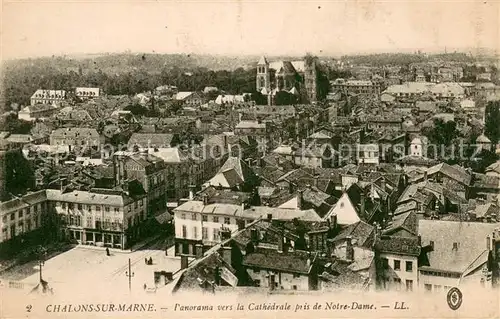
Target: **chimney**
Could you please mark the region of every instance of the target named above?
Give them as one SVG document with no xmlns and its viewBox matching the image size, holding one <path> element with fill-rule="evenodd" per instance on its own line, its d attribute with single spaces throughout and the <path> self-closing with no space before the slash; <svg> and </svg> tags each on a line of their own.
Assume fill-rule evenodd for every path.
<svg viewBox="0 0 500 319">
<path fill-rule="evenodd" d="M 195 250 L 196 258 L 198 259 L 203 257 L 203 245 L 201 244 L 196 244 L 195 246 Z"/>
<path fill-rule="evenodd" d="M 303 190 L 299 190 L 297 196 L 297 207 L 299 210 L 303 210 L 304 209 L 303 196 L 304 191 Z"/>
<path fill-rule="evenodd" d="M 181 269 L 185 269 L 188 268 L 188 256 L 184 254 L 181 254 Z"/>
<path fill-rule="evenodd" d="M 251 241 L 255 243 L 259 241 L 259 234 L 257 229 L 252 228 L 251 231 Z"/>
<path fill-rule="evenodd" d="M 422 239 L 421 235 L 418 235 L 418 245 L 421 246 L 422 244 Z"/>
<path fill-rule="evenodd" d="M 432 252 L 434 249 L 434 241 L 430 241 L 429 245 L 431 249 Z"/>
<path fill-rule="evenodd" d="M 259 160 L 259 166 L 261 167 L 265 167 L 265 162 L 264 157 L 261 157 Z"/>
<path fill-rule="evenodd" d="M 224 241 L 231 238 L 231 230 L 227 229 L 223 229 L 222 231 L 221 229 L 221 241 Z"/>
<path fill-rule="evenodd" d="M 205 206 L 208 205 L 208 196 L 207 194 L 203 194 L 203 203 Z"/>
<path fill-rule="evenodd" d="M 246 164 L 250 167 L 252 167 L 252 161 L 254 161 L 250 158 L 246 159 L 245 160 Z"/>
<path fill-rule="evenodd" d="M 271 291 L 275 289 L 275 275 L 274 273 L 270 273 L 268 276 L 269 280 L 269 288 Z"/>
<path fill-rule="evenodd" d="M 386 189 L 386 183 L 385 178 L 382 178 L 381 181 L 381 185 L 380 185 L 383 190 L 385 191 Z"/>
<path fill-rule="evenodd" d="M 352 238 L 351 236 L 347 236 L 346 239 L 346 260 L 351 261 L 355 260 L 354 259 L 354 249 L 352 243 Z"/>
<path fill-rule="evenodd" d="M 283 253 L 284 251 L 284 239 L 283 235 L 280 235 L 278 242 L 278 253 Z"/>
<path fill-rule="evenodd" d="M 232 247 L 228 246 L 224 246 L 223 248 L 222 246 L 222 255 L 223 259 L 227 264 L 231 266 L 232 264 Z"/>
<path fill-rule="evenodd" d="M 241 219 L 239 219 L 238 218 L 237 223 L 238 230 L 243 230 L 245 227 L 245 220 Z"/>
<path fill-rule="evenodd" d="M 146 150 L 142 150 L 140 153 L 140 157 L 145 160 L 149 159 L 148 158 L 148 149 L 144 149 Z"/>
<path fill-rule="evenodd" d="M 317 189 L 318 185 L 318 181 L 320 176 L 320 174 L 315 174 L 314 177 L 314 185 Z"/>
<path fill-rule="evenodd" d="M 240 111 L 238 114 L 239 123 L 240 121 L 241 123 L 243 115 Z"/>
<path fill-rule="evenodd" d="M 364 216 L 365 214 L 365 208 L 366 204 L 365 200 L 366 202 L 364 191 L 362 191 L 360 195 L 360 212 L 361 216 Z"/>
<path fill-rule="evenodd" d="M 196 186 L 192 185 L 189 185 L 189 200 L 193 200 L 194 198 L 194 187 Z"/>
<path fill-rule="evenodd" d="M 330 226 L 332 229 L 336 229 L 337 227 L 337 215 L 332 215 L 330 218 Z"/>
<path fill-rule="evenodd" d="M 267 221 L 271 222 L 272 220 L 272 215 L 273 214 L 269 213 L 267 215 Z"/>
<path fill-rule="evenodd" d="M 424 181 L 427 181 L 428 179 L 428 174 L 426 169 L 424 172 Z"/>
<path fill-rule="evenodd" d="M 491 251 L 491 240 L 490 236 L 487 236 L 486 239 L 486 247 L 487 251 Z"/>
<path fill-rule="evenodd" d="M 295 185 L 291 182 L 290 181 L 288 185 L 289 189 L 289 193 L 292 194 L 294 193 L 295 189 Z"/>
<path fill-rule="evenodd" d="M 458 243 L 459 242 L 453 242 L 453 250 L 458 250 L 458 245 L 459 247 Z"/>
</svg>

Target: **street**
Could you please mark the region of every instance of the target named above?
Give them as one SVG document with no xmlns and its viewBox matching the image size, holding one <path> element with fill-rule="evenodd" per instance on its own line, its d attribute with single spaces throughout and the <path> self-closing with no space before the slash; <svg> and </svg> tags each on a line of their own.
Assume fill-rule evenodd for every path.
<svg viewBox="0 0 500 319">
<path fill-rule="evenodd" d="M 139 291 L 144 291 L 144 283 L 149 287 L 154 287 L 154 270 L 174 272 L 180 269 L 180 258 L 174 256 L 174 246 L 170 247 L 167 257 L 161 247 L 164 242 L 158 241 L 148 247 L 132 252 L 114 250 L 110 251 L 111 256 L 107 256 L 105 249 L 86 246 L 79 246 L 45 261 L 42 270 L 42 277 L 53 289 L 55 294 L 66 293 L 77 291 L 83 294 L 89 292 L 93 294 L 100 293 L 107 294 L 118 291 L 128 293 L 129 285 L 129 280 L 127 276 L 129 266 L 128 262 L 130 257 L 131 265 L 131 288 L 134 292 Z M 3 281 L 13 280 L 24 283 L 26 287 L 35 286 L 39 281 L 39 268 L 38 263 L 31 263 L 21 271 L 15 271 L 3 275 Z M 153 265 L 147 265 L 144 260 L 152 257 Z"/>
</svg>

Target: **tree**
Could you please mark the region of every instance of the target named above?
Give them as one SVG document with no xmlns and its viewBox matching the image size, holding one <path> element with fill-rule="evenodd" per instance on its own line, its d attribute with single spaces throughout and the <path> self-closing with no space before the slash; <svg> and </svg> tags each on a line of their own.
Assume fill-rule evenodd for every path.
<svg viewBox="0 0 500 319">
<path fill-rule="evenodd" d="M 492 101 L 487 104 L 485 111 L 485 135 L 490 139 L 492 143 L 497 144 L 500 138 L 500 101 Z"/>
<path fill-rule="evenodd" d="M 140 116 L 141 116 L 145 115 L 148 111 L 148 109 L 146 107 L 142 106 L 139 104 L 132 104 L 125 107 L 124 110 L 130 111 L 133 115 Z"/>
<path fill-rule="evenodd" d="M 255 102 L 256 105 L 267 105 L 267 100 L 265 96 L 261 93 L 256 91 L 251 93 L 251 100 Z"/>
<path fill-rule="evenodd" d="M 441 119 L 434 119 L 434 126 L 426 132 L 423 133 L 429 138 L 429 141 L 435 145 L 443 145 L 448 146 L 459 136 L 459 132 L 456 126 L 456 122 L 452 121 L 446 121 L 446 122 Z"/>
<path fill-rule="evenodd" d="M 284 91 L 280 91 L 276 93 L 275 98 L 275 104 L 278 105 L 289 105 L 296 104 L 297 102 L 297 97 L 294 95 L 288 92 Z"/>
</svg>

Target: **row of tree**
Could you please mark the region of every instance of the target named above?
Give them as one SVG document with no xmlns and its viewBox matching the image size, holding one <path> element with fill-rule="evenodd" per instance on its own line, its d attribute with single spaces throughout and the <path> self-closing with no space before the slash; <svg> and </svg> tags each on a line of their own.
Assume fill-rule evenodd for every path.
<svg viewBox="0 0 500 319">
<path fill-rule="evenodd" d="M 48 89 L 62 89 L 71 92 L 77 87 L 99 87 L 106 93 L 112 95 L 134 95 L 138 93 L 151 91 L 159 86 L 167 84 L 177 86 L 180 91 L 201 91 L 207 86 L 214 86 L 228 94 L 240 94 L 246 92 L 254 92 L 256 87 L 256 68 L 237 68 L 232 71 L 224 70 L 211 70 L 205 67 L 179 66 L 173 66 L 169 64 L 165 66 L 159 66 L 153 71 L 147 59 L 135 63 L 133 68 L 128 68 L 124 71 L 113 73 L 113 68 L 99 66 L 82 68 L 83 61 L 79 67 L 63 68 L 59 64 L 67 65 L 66 60 L 56 59 L 52 60 L 42 59 L 36 59 L 28 63 L 6 64 L 3 68 L 3 82 L 4 110 L 9 110 L 14 103 L 25 105 L 29 104 L 31 95 L 39 88 Z M 317 73 L 318 92 L 321 98 L 325 96 L 329 88 L 328 79 L 332 72 L 329 68 L 322 66 Z"/>
</svg>

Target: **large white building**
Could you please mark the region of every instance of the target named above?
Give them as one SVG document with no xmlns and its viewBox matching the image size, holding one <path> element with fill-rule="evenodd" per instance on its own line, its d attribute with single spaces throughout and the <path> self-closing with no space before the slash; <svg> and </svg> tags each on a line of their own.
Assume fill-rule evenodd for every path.
<svg viewBox="0 0 500 319">
<path fill-rule="evenodd" d="M 28 194 L 24 196 L 0 203 L 0 210 L 1 214 L 0 223 L 1 234 L 0 242 L 4 242 L 19 236 L 25 235 L 38 229 L 50 222 L 57 224 L 63 236 L 82 244 L 123 248 L 127 247 L 128 231 L 140 224 L 146 217 L 146 209 L 147 201 L 145 195 L 138 197 L 132 197 L 118 191 L 93 192 L 83 191 L 62 192 L 61 190 L 48 189 Z"/>
<path fill-rule="evenodd" d="M 56 104 L 65 100 L 66 98 L 66 91 L 64 90 L 53 90 L 39 89 L 32 95 L 31 100 L 31 105 L 40 104 L 52 104 L 56 103 Z"/>
<path fill-rule="evenodd" d="M 174 209 L 174 216 L 176 243 L 176 254 L 181 254 L 196 255 L 195 251 L 196 245 L 212 246 L 221 242 L 221 233 L 226 230 L 232 233 L 242 228 L 249 223 L 260 218 L 270 218 L 280 220 L 290 220 L 297 218 L 302 220 L 319 221 L 321 220 L 314 210 L 283 209 L 259 206 L 249 207 L 241 205 L 214 203 L 210 204 L 208 202 L 191 200 Z"/>
<path fill-rule="evenodd" d="M 500 223 L 459 222 L 453 221 L 419 220 L 419 232 L 421 236 L 422 249 L 426 256 L 426 263 L 419 266 L 419 289 L 428 292 L 448 291 L 451 287 L 468 286 L 476 288 L 481 286 L 491 287 L 492 281 L 491 265 L 487 265 L 489 258 L 498 252 L 497 243 L 500 236 Z"/>
</svg>

